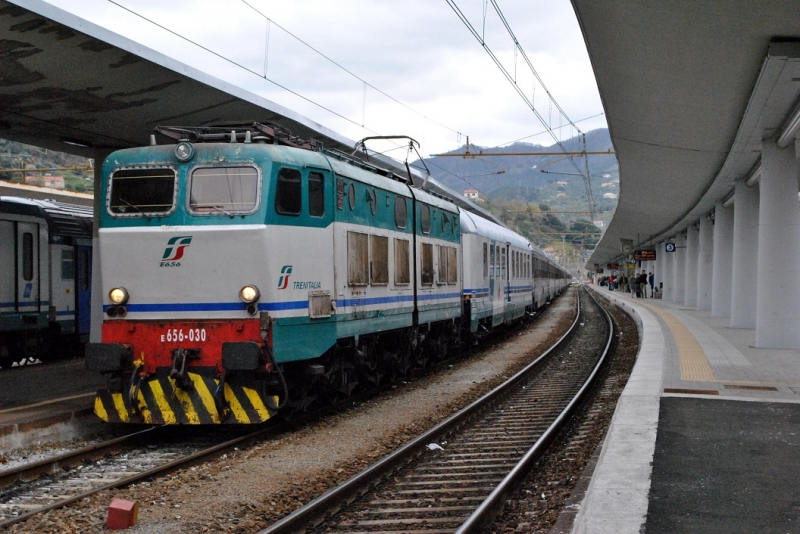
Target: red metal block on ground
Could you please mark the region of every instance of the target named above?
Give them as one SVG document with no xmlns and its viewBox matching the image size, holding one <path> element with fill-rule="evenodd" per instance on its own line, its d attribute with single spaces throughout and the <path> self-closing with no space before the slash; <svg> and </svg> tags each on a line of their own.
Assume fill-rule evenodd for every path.
<svg viewBox="0 0 800 534">
<path fill-rule="evenodd" d="M 138 517 L 138 505 L 136 502 L 119 499 L 113 499 L 109 507 L 107 521 L 106 525 L 108 529 L 125 529 L 136 524 Z"/>
</svg>

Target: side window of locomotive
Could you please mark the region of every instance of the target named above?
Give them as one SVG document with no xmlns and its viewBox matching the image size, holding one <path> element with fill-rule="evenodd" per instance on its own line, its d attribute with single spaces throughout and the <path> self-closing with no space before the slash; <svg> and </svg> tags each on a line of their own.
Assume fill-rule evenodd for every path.
<svg viewBox="0 0 800 534">
<path fill-rule="evenodd" d="M 321 217 L 325 214 L 324 191 L 324 177 L 321 173 L 315 172 L 310 172 L 308 180 L 308 196 L 309 214 L 313 217 Z"/>
<path fill-rule="evenodd" d="M 189 211 L 194 214 L 228 216 L 254 213 L 257 209 L 258 203 L 259 173 L 255 167 L 201 167 L 193 169 L 190 176 L 189 195 Z"/>
<path fill-rule="evenodd" d="M 71 249 L 61 249 L 61 280 L 74 280 L 74 251 Z"/>
<path fill-rule="evenodd" d="M 401 239 L 394 239 L 394 264 L 395 268 L 394 281 L 395 285 L 408 285 L 410 282 L 410 262 L 409 255 L 410 249 L 409 244 L 409 240 Z"/>
<path fill-rule="evenodd" d="M 278 174 L 275 201 L 275 209 L 277 213 L 284 215 L 299 215 L 301 210 L 301 174 L 297 169 L 287 168 L 281 168 Z"/>
<path fill-rule="evenodd" d="M 348 231 L 347 234 L 348 256 L 348 285 L 355 286 L 360 286 L 367 285 L 369 280 L 369 247 L 368 234 Z"/>
<path fill-rule="evenodd" d="M 23 233 L 22 248 L 22 273 L 25 281 L 30 281 L 33 279 L 34 269 L 34 259 L 33 238 L 33 234 L 28 232 Z"/>
<path fill-rule="evenodd" d="M 422 286 L 432 286 L 434 277 L 433 264 L 433 245 L 429 243 L 421 243 L 421 258 L 420 267 L 421 265 L 420 280 Z"/>
<path fill-rule="evenodd" d="M 431 226 L 431 218 L 430 207 L 427 205 L 421 205 L 420 218 L 421 230 L 423 234 L 429 234 Z"/>
<path fill-rule="evenodd" d="M 395 202 L 395 223 L 397 228 L 401 229 L 405 229 L 407 225 L 407 206 L 405 197 L 397 196 Z"/>
<path fill-rule="evenodd" d="M 110 179 L 110 189 L 108 199 L 108 211 L 113 216 L 137 217 L 148 216 L 165 216 L 170 214 L 174 209 L 176 193 L 176 171 L 171 168 L 137 168 L 133 169 L 120 169 L 113 172 Z"/>
<path fill-rule="evenodd" d="M 375 235 L 370 235 L 371 254 L 370 261 L 370 283 L 374 285 L 384 285 L 388 284 L 389 273 L 388 272 L 388 237 Z"/>
</svg>

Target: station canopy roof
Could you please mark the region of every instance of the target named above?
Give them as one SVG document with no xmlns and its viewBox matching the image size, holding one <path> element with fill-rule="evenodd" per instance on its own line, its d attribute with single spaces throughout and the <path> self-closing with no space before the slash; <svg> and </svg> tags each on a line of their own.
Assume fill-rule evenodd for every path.
<svg viewBox="0 0 800 534">
<path fill-rule="evenodd" d="M 177 61 L 162 53 L 114 33 L 40 0 L 0 0 L 0 137 L 54 150 L 100 159 L 113 150 L 147 144 L 158 125 L 199 126 L 226 123 L 260 123 L 277 125 L 297 136 L 346 153 L 354 152 L 355 142 L 303 116 L 262 97 Z M 450 198 L 463 208 L 479 213 L 496 221 L 494 217 L 434 180 L 428 179 L 426 188 Z M 402 176 L 407 175 L 405 165 L 380 155 L 371 155 L 371 161 Z M 421 186 L 426 177 L 414 173 L 414 183 Z"/>
<path fill-rule="evenodd" d="M 715 203 L 731 198 L 736 178 L 749 178 L 759 167 L 761 141 L 782 133 L 800 97 L 800 3 L 793 0 L 729 0 L 721 2 L 614 0 L 572 0 L 591 60 L 619 163 L 620 177 L 619 205 L 609 227 L 586 265 L 591 269 L 623 260 L 622 240 L 631 240 L 636 248 L 646 248 L 670 237 L 712 212 Z"/>
</svg>

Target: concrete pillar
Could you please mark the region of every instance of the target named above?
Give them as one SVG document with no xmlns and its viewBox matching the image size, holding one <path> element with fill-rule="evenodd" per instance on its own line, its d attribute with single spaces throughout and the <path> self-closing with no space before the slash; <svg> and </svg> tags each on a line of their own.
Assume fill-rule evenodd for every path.
<svg viewBox="0 0 800 534">
<path fill-rule="evenodd" d="M 793 145 L 785 149 L 779 148 L 771 138 L 762 142 L 758 247 L 758 261 L 756 306 L 757 310 L 755 345 L 760 348 L 799 349 L 800 345 L 800 210 L 798 206 L 798 166 Z"/>
<path fill-rule="evenodd" d="M 686 249 L 687 239 L 683 232 L 679 232 L 676 236 L 675 242 L 676 248 L 673 259 L 673 301 L 677 303 L 685 303 L 686 261 Z"/>
<path fill-rule="evenodd" d="M 674 262 L 675 254 L 674 252 L 668 253 L 665 250 L 664 246 L 660 246 L 658 253 L 662 254 L 663 262 L 663 269 L 660 270 L 662 276 L 663 290 L 662 299 L 672 301 L 674 298 Z M 674 242 L 674 238 L 668 238 L 667 242 Z"/>
<path fill-rule="evenodd" d="M 684 259 L 685 263 L 685 275 L 684 298 L 683 302 L 687 306 L 695 307 L 697 304 L 697 281 L 698 261 L 699 239 L 699 232 L 692 223 L 687 229 L 686 254 Z"/>
<path fill-rule="evenodd" d="M 714 244 L 713 259 L 712 292 L 711 313 L 712 317 L 731 317 L 731 299 L 733 244 L 733 228 L 734 210 L 733 206 L 726 208 L 721 202 L 716 204 L 713 236 Z"/>
<path fill-rule="evenodd" d="M 737 180 L 735 187 L 735 198 L 733 232 L 731 306 L 731 327 L 754 329 L 756 325 L 756 278 L 758 267 L 759 205 L 759 187 L 748 187 L 744 178 Z"/>
<path fill-rule="evenodd" d="M 696 303 L 698 311 L 710 311 L 712 300 L 712 288 L 713 256 L 715 244 L 713 237 L 713 230 L 714 224 L 708 216 L 703 216 L 700 220 L 699 239 L 698 258 Z"/>
</svg>

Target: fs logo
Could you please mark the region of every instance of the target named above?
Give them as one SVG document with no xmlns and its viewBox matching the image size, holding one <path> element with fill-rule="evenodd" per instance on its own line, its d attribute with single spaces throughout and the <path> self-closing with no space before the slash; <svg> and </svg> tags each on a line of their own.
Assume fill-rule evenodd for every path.
<svg viewBox="0 0 800 534">
<path fill-rule="evenodd" d="M 177 236 L 169 239 L 160 264 L 161 267 L 167 267 L 180 266 L 180 259 L 183 257 L 184 249 L 190 245 L 192 240 L 192 236 Z"/>
<path fill-rule="evenodd" d="M 278 289 L 281 290 L 286 289 L 288 286 L 290 276 L 292 272 L 292 265 L 286 265 L 281 268 L 281 275 L 278 282 Z"/>
</svg>

